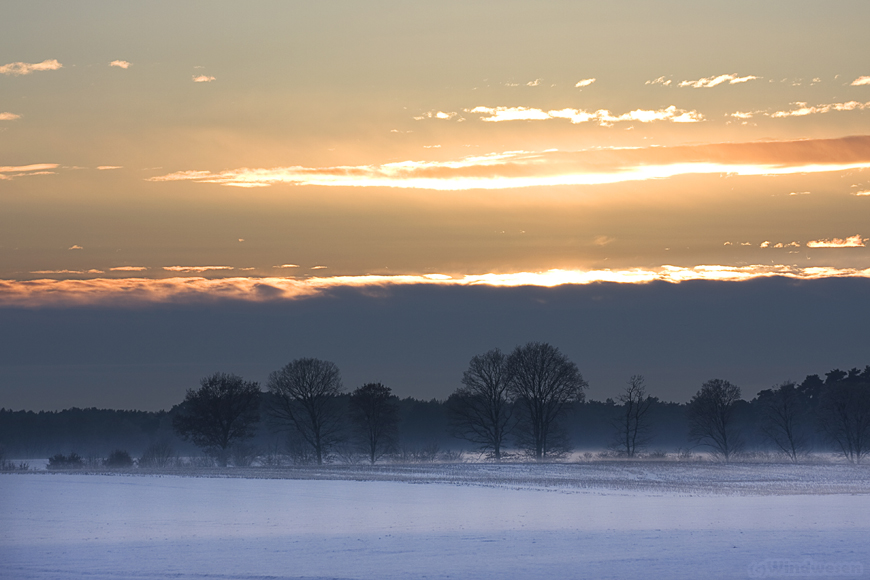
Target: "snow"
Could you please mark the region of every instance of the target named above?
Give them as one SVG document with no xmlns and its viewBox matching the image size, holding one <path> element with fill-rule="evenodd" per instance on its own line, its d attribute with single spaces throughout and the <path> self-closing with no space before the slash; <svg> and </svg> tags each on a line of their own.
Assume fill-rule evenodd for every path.
<svg viewBox="0 0 870 580">
<path fill-rule="evenodd" d="M 870 505 L 867 469 L 847 466 L 671 466 L 604 465 L 584 468 L 591 485 L 570 485 L 573 466 L 459 466 L 320 469 L 260 472 L 260 478 L 29 473 L 0 475 L 0 578 L 37 579 L 366 578 L 720 578 L 775 577 L 784 565 L 838 565 L 811 577 L 861 577 L 870 567 L 867 551 Z M 802 472 L 810 484 L 800 485 Z"/>
</svg>

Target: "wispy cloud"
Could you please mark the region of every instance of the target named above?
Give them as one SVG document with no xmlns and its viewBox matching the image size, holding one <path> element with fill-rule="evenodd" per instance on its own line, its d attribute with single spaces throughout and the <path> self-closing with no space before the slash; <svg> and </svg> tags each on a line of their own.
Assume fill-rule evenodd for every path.
<svg viewBox="0 0 870 580">
<path fill-rule="evenodd" d="M 203 75 L 192 75 L 192 81 L 195 83 L 208 83 L 216 80 L 214 76 L 210 76 L 202 74 Z"/>
<path fill-rule="evenodd" d="M 15 120 L 20 118 L 20 115 L 9 112 L 0 112 L 0 121 L 6 121 Z"/>
<path fill-rule="evenodd" d="M 74 245 L 70 247 L 69 246 L 68 250 L 80 250 L 84 249 L 82 246 L 78 245 Z"/>
<path fill-rule="evenodd" d="M 593 112 L 570 108 L 545 111 L 541 109 L 524 107 L 494 107 L 478 106 L 465 112 L 489 116 L 480 117 L 483 122 L 536 121 L 556 119 L 567 119 L 573 124 L 592 122 L 607 126 L 620 122 L 644 122 L 667 121 L 679 123 L 699 122 L 704 120 L 704 116 L 696 111 L 685 111 L 673 105 L 666 108 L 657 110 L 648 110 L 638 109 L 619 115 L 613 115 L 609 110 L 601 109 Z"/>
<path fill-rule="evenodd" d="M 98 166 L 97 169 L 101 171 L 108 170 L 120 169 L 124 167 L 122 166 L 114 166 L 104 165 L 102 166 Z"/>
<path fill-rule="evenodd" d="M 644 83 L 646 85 L 654 85 L 659 84 L 665 86 L 669 86 L 673 83 L 671 79 L 666 79 L 663 75 L 653 80 L 649 80 Z"/>
<path fill-rule="evenodd" d="M 27 75 L 39 71 L 59 70 L 63 65 L 55 59 L 52 59 L 37 63 L 14 62 L 0 66 L 0 74 L 16 76 Z"/>
<path fill-rule="evenodd" d="M 864 190 L 862 191 L 857 191 L 853 193 L 853 195 L 858 196 L 870 196 L 870 190 Z"/>
<path fill-rule="evenodd" d="M 452 161 L 406 161 L 376 165 L 317 167 L 240 168 L 216 173 L 198 170 L 180 171 L 150 178 L 151 182 L 188 181 L 243 187 L 261 187 L 277 184 L 355 187 L 391 187 L 441 190 L 500 189 L 536 186 L 591 185 L 666 178 L 689 174 L 784 175 L 870 168 L 870 136 L 827 139 L 620 149 L 594 149 L 570 152 L 552 151 L 535 152 L 519 151 L 468 157 Z"/>
<path fill-rule="evenodd" d="M 50 170 L 58 168 L 59 164 L 32 164 L 24 166 L 0 166 L 0 180 L 10 180 L 14 178 L 39 175 L 54 174 L 55 172 Z"/>
<path fill-rule="evenodd" d="M 538 85 L 544 80 L 539 78 L 532 81 L 527 82 L 525 86 L 533 87 L 540 86 Z"/>
<path fill-rule="evenodd" d="M 175 272 L 202 272 L 208 271 L 231 270 L 235 268 L 228 266 L 171 266 L 169 267 L 163 267 L 163 270 Z"/>
<path fill-rule="evenodd" d="M 699 80 L 684 80 L 679 83 L 679 87 L 704 88 L 712 88 L 726 83 L 730 85 L 744 83 L 749 81 L 758 79 L 759 77 L 751 75 L 741 77 L 736 74 L 724 74 L 721 75 L 698 79 Z"/>
<path fill-rule="evenodd" d="M 778 249 L 794 247 L 800 247 L 800 243 L 795 241 L 787 243 L 779 242 L 772 244 L 768 241 L 765 241 L 760 244 L 760 248 L 773 248 Z M 746 244 L 740 244 L 743 245 L 748 245 Z"/>
<path fill-rule="evenodd" d="M 93 275 L 103 274 L 104 272 L 96 269 L 84 270 L 56 269 L 58 270 L 43 270 L 31 271 L 30 274 L 45 275 L 84 275 L 88 274 Z"/>
<path fill-rule="evenodd" d="M 448 120 L 456 118 L 460 121 L 462 119 L 457 112 L 452 112 L 436 111 L 434 110 L 426 112 L 421 115 L 413 117 L 414 120 L 437 119 L 444 120 Z"/>
<path fill-rule="evenodd" d="M 148 267 L 140 266 L 120 266 L 118 267 L 114 267 L 110 268 L 110 271 L 135 272 L 144 271 L 148 270 Z"/>
<path fill-rule="evenodd" d="M 111 67 L 116 67 L 124 69 L 128 69 L 131 65 L 132 63 L 129 62 L 124 60 L 115 60 L 109 63 L 110 68 Z"/>
<path fill-rule="evenodd" d="M 780 118 L 811 115 L 816 114 L 823 114 L 835 111 L 845 111 L 862 110 L 866 108 L 870 108 L 870 102 L 864 103 L 853 101 L 848 102 L 824 104 L 810 106 L 805 102 L 799 102 L 791 103 L 797 107 L 786 111 L 778 111 L 769 115 L 773 118 Z"/>
<path fill-rule="evenodd" d="M 575 88 L 579 88 L 586 87 L 596 82 L 596 78 L 589 78 L 585 79 L 582 79 L 575 84 Z"/>
<path fill-rule="evenodd" d="M 276 268 L 286 269 L 293 268 L 299 268 L 300 266 L 296 264 L 282 264 L 284 265 L 273 266 Z"/>
<path fill-rule="evenodd" d="M 656 268 L 617 270 L 556 270 L 499 274 L 492 273 L 458 276 L 443 274 L 380 276 L 352 276 L 314 277 L 303 279 L 280 277 L 240 277 L 213 279 L 198 277 L 180 277 L 160 279 L 135 278 L 47 279 L 26 281 L 0 280 L 0 305 L 32 307 L 46 305 L 72 305 L 191 302 L 225 299 L 259 302 L 299 299 L 317 295 L 335 288 L 367 288 L 415 285 L 515 287 L 527 286 L 550 287 L 607 282 L 611 283 L 640 284 L 655 282 L 677 283 L 700 280 L 717 281 L 738 281 L 777 276 L 803 280 L 838 277 L 870 277 L 870 269 L 820 267 L 802 268 L 784 265 L 750 265 L 746 266 L 704 265 L 685 267 L 667 265 Z M 81 275 L 89 272 L 72 270 L 37 271 L 36 273 Z"/>
<path fill-rule="evenodd" d="M 863 103 L 856 101 L 847 101 L 849 102 L 821 104 L 809 106 L 807 102 L 795 102 L 791 104 L 795 107 L 789 110 L 783 110 L 771 112 L 762 110 L 750 111 L 739 111 L 729 114 L 730 117 L 741 119 L 747 119 L 759 116 L 765 116 L 773 118 L 780 118 L 797 117 L 834 112 L 843 112 L 867 109 L 870 108 L 870 102 Z"/>
<path fill-rule="evenodd" d="M 851 84 L 851 86 L 857 86 L 870 85 L 870 76 L 863 76 L 856 78 Z"/>
<path fill-rule="evenodd" d="M 823 239 L 807 242 L 807 247 L 812 248 L 848 248 L 865 247 L 865 241 L 868 240 L 860 235 L 856 234 L 856 235 L 843 239 L 838 238 L 828 239 Z"/>
</svg>

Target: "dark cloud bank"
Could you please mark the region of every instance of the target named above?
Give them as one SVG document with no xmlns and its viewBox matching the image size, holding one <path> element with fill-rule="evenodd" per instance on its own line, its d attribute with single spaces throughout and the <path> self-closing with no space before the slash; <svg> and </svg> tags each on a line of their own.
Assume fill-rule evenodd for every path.
<svg viewBox="0 0 870 580">
<path fill-rule="evenodd" d="M 807 374 L 870 364 L 870 280 L 853 278 L 800 281 L 778 278 L 741 282 L 695 282 L 636 285 L 601 284 L 547 288 L 515 288 L 403 286 L 374 290 L 336 289 L 316 298 L 258 303 L 232 301 L 135 307 L 0 308 L 0 408 L 51 410 L 74 406 L 158 410 L 182 401 L 185 389 L 196 386 L 200 377 L 221 370 L 265 382 L 269 372 L 298 357 L 311 356 L 335 361 L 342 371 L 346 389 L 370 381 L 382 381 L 402 397 L 443 398 L 456 388 L 470 357 L 496 346 L 506 350 L 530 340 L 547 341 L 557 346 L 577 363 L 590 385 L 589 396 L 600 400 L 615 394 L 633 373 L 645 374 L 650 391 L 664 400 L 686 401 L 707 378 L 722 377 L 742 386 L 745 397 L 788 378 L 800 380 Z"/>
</svg>

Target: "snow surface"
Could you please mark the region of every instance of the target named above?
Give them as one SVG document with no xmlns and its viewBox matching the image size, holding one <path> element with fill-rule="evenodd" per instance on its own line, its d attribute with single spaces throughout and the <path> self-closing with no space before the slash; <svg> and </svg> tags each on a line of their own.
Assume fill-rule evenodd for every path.
<svg viewBox="0 0 870 580">
<path fill-rule="evenodd" d="M 610 468 L 610 476 L 589 487 L 520 482 L 515 473 L 547 466 L 484 466 L 494 483 L 480 486 L 477 481 L 444 483 L 445 467 L 426 470 L 391 468 L 397 481 L 388 481 L 389 469 L 376 470 L 381 480 L 336 480 L 336 470 L 309 470 L 309 478 L 184 477 L 169 475 L 0 474 L 0 578 L 37 579 L 368 578 L 661 578 L 665 579 L 787 577 L 812 565 L 829 567 L 800 578 L 864 578 L 870 571 L 870 492 L 864 468 L 831 468 L 823 481 L 788 492 L 781 482 L 802 471 L 821 478 L 812 468 L 749 466 L 757 474 L 750 489 L 740 485 L 741 468 L 719 468 L 720 490 L 705 484 L 686 493 L 692 478 L 705 482 L 718 472 L 671 465 L 689 472 L 671 478 L 684 484 L 661 485 L 668 468 Z M 632 481 L 660 480 L 654 487 L 637 487 Z M 367 472 L 356 467 L 343 475 Z M 456 473 L 480 471 L 458 467 Z"/>
</svg>

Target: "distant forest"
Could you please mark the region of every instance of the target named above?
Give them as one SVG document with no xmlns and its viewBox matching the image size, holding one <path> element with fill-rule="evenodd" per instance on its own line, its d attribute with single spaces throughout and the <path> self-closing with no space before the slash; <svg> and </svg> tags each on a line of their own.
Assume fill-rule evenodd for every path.
<svg viewBox="0 0 870 580">
<path fill-rule="evenodd" d="M 870 446 L 870 366 L 849 371 L 833 370 L 823 376 L 809 375 L 800 383 L 787 382 L 763 391 L 750 401 L 740 398 L 738 389 L 726 381 L 710 381 L 687 403 L 663 402 L 641 389 L 640 398 L 631 396 L 631 389 L 642 383 L 642 377 L 632 377 L 621 396 L 603 401 L 582 400 L 582 395 L 566 402 L 552 426 L 553 434 L 558 429 L 559 444 L 536 458 L 558 457 L 568 451 L 586 451 L 607 457 L 648 456 L 710 451 L 727 459 L 753 453 L 776 453 L 793 460 L 814 452 L 836 452 L 853 462 L 859 462 Z M 165 412 L 73 408 L 57 412 L 0 410 L 0 460 L 44 458 L 73 452 L 86 459 L 106 458 L 113 451 L 124 450 L 137 459 L 157 445 L 179 457 L 207 457 L 214 450 L 181 433 L 179 419 L 190 404 L 191 390 L 187 399 Z M 476 376 L 473 363 L 463 379 L 464 386 L 447 400 L 398 399 L 386 388 L 395 429 L 388 447 L 371 460 L 418 461 L 456 458 L 459 452 L 493 456 L 493 449 L 478 437 L 470 436 L 461 411 L 468 408 Z M 284 429 L 275 420 L 281 392 L 273 388 L 257 395 L 255 413 L 263 419 L 250 424 L 250 432 L 239 440 L 231 464 L 258 462 L 307 463 L 314 460 L 296 431 Z M 360 461 L 361 447 L 352 445 L 350 414 L 358 391 L 337 393 L 332 399 L 341 428 L 324 456 L 326 462 Z M 524 440 L 518 428 L 504 435 L 504 457 L 535 456 L 534 445 Z M 516 408 L 517 426 L 521 425 L 523 394 L 503 399 L 508 411 L 504 425 L 510 425 L 510 409 Z M 510 358 L 498 353 L 497 365 Z M 625 443 L 633 428 L 634 441 Z M 643 416 L 631 416 L 640 408 Z"/>
</svg>

